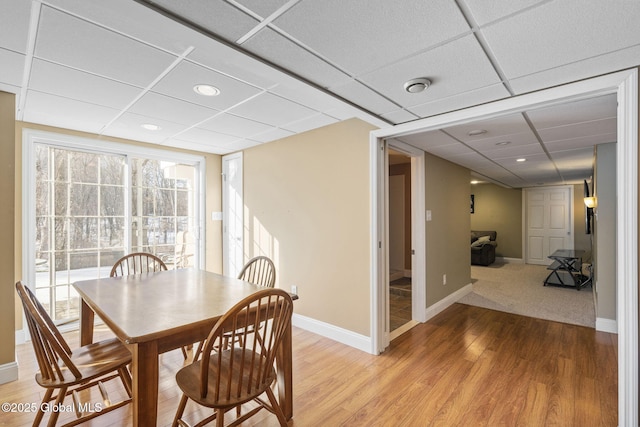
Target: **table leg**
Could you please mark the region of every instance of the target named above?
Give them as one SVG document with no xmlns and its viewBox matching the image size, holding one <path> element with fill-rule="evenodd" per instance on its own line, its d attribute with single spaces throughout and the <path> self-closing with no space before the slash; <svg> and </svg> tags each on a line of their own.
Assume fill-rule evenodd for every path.
<svg viewBox="0 0 640 427">
<path fill-rule="evenodd" d="M 137 343 L 130 346 L 132 354 L 133 421 L 133 426 L 156 426 L 158 403 L 158 390 L 159 372 L 158 359 L 159 355 L 158 350 L 158 345 L 156 341 Z"/>
<path fill-rule="evenodd" d="M 93 310 L 87 305 L 83 299 L 81 299 L 80 314 L 80 345 L 82 346 L 90 344 L 93 342 L 94 314 Z"/>
<path fill-rule="evenodd" d="M 277 379 L 279 403 L 287 420 L 290 420 L 293 416 L 293 384 L 292 361 L 292 330 L 290 325 L 286 330 L 276 356 L 277 372 Z"/>
</svg>

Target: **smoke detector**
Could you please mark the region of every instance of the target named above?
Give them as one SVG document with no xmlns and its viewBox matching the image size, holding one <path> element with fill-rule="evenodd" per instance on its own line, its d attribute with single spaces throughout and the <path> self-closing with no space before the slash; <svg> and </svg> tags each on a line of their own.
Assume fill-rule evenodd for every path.
<svg viewBox="0 0 640 427">
<path fill-rule="evenodd" d="M 428 88 L 431 84 L 430 80 L 426 78 L 416 78 L 408 81 L 404 84 L 404 88 L 406 92 L 411 93 L 418 93 L 423 91 Z"/>
</svg>

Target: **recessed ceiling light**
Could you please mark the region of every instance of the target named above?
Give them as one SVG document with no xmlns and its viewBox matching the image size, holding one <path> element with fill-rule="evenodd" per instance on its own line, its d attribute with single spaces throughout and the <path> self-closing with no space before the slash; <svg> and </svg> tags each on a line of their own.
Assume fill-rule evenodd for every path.
<svg viewBox="0 0 640 427">
<path fill-rule="evenodd" d="M 503 141 L 495 143 L 496 146 L 503 146 L 507 145 L 511 143 L 511 141 Z"/>
<path fill-rule="evenodd" d="M 475 129 L 477 130 L 472 130 L 468 132 L 468 135 L 471 136 L 475 136 L 487 133 L 487 130 L 481 129 Z"/>
<path fill-rule="evenodd" d="M 527 160 L 524 158 L 519 158 L 515 161 L 520 162 L 524 162 Z"/>
<path fill-rule="evenodd" d="M 430 80 L 426 78 L 416 78 L 405 82 L 404 87 L 405 91 L 409 93 L 418 93 L 423 91 L 428 88 L 431 84 Z"/>
<path fill-rule="evenodd" d="M 197 94 L 205 96 L 216 96 L 220 94 L 220 90 L 217 88 L 213 86 L 205 84 L 198 84 L 193 87 L 193 89 Z"/>
<path fill-rule="evenodd" d="M 473 180 L 469 183 L 474 184 L 478 184 L 478 181 L 477 180 Z"/>
<path fill-rule="evenodd" d="M 160 126 L 153 124 L 147 123 L 140 126 L 143 128 L 152 131 L 156 131 L 161 129 Z"/>
</svg>

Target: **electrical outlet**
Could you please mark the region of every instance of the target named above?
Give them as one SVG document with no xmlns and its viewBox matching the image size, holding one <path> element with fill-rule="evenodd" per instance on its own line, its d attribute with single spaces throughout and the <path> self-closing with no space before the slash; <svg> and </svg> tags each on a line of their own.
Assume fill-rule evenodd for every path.
<svg viewBox="0 0 640 427">
<path fill-rule="evenodd" d="M 292 285 L 291 288 L 291 292 L 295 295 L 297 295 L 297 287 L 296 285 Z"/>
<path fill-rule="evenodd" d="M 446 285 L 447 281 L 447 279 L 446 274 L 443 274 L 443 285 Z"/>
</svg>

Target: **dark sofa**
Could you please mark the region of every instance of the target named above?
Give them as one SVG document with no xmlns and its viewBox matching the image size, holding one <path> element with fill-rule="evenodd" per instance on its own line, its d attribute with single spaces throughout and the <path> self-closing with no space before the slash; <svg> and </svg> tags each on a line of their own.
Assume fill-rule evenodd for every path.
<svg viewBox="0 0 640 427">
<path fill-rule="evenodd" d="M 497 231 L 477 231 L 471 230 L 471 265 L 480 265 L 487 266 L 495 262 L 495 249 L 497 245 L 496 239 L 497 235 Z"/>
</svg>

